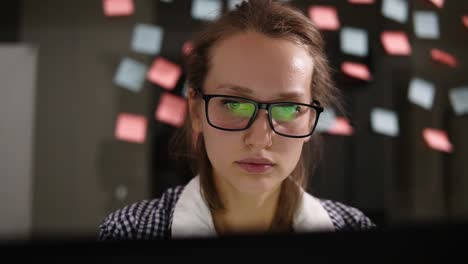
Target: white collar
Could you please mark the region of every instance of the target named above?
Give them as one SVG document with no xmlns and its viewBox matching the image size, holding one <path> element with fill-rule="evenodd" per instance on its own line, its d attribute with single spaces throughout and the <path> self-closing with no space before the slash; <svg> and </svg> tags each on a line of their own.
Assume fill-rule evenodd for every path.
<svg viewBox="0 0 468 264">
<path fill-rule="evenodd" d="M 172 237 L 176 238 L 181 237 L 192 237 L 217 236 L 211 213 L 201 194 L 199 177 L 197 174 L 185 187 L 175 206 L 172 224 Z M 293 220 L 293 229 L 297 232 L 322 231 L 333 231 L 334 229 L 332 222 L 328 214 L 320 203 L 318 199 L 306 192 L 303 191 L 302 202 Z"/>
</svg>

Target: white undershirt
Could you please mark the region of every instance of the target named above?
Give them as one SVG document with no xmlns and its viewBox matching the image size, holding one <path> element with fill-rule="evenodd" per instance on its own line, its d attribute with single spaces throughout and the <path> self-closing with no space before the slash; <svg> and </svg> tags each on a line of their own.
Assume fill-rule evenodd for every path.
<svg viewBox="0 0 468 264">
<path fill-rule="evenodd" d="M 202 197 L 200 183 L 198 174 L 185 187 L 175 206 L 172 224 L 172 238 L 218 236 L 214 225 L 213 218 L 208 206 Z M 301 204 L 293 219 L 293 228 L 295 232 L 334 231 L 334 226 L 328 214 L 317 198 L 301 189 L 303 192 Z"/>
</svg>

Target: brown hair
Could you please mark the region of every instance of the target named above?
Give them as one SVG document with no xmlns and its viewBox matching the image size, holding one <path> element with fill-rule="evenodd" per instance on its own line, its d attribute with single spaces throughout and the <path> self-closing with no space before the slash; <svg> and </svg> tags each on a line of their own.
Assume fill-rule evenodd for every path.
<svg viewBox="0 0 468 264">
<path fill-rule="evenodd" d="M 193 49 L 187 57 L 187 70 L 188 86 L 196 91 L 201 91 L 210 66 L 210 52 L 213 46 L 222 40 L 239 32 L 254 31 L 273 38 L 285 39 L 293 42 L 307 50 L 314 60 L 314 69 L 311 86 L 313 97 L 325 107 L 333 107 L 342 112 L 341 95 L 339 91 L 334 85 L 331 79 L 330 69 L 324 51 L 324 42 L 320 33 L 310 20 L 299 10 L 286 4 L 270 0 L 249 0 L 237 5 L 235 9 L 225 14 L 218 20 L 204 28 L 192 41 Z M 322 155 L 322 141 L 319 134 L 315 132 L 308 143 L 304 144 L 300 160 L 291 174 L 282 184 L 279 200 L 274 220 L 271 227 L 271 231 L 292 231 L 293 218 L 301 200 L 301 193 L 298 187 L 307 188 L 309 175 L 313 174 Z M 175 138 L 176 142 L 184 144 L 193 163 L 194 173 L 200 175 L 202 194 L 211 210 L 223 210 L 224 206 L 217 192 L 212 175 L 212 168 L 206 152 L 203 136 L 194 137 L 192 134 L 191 121 L 190 115 L 184 127 Z"/>
</svg>

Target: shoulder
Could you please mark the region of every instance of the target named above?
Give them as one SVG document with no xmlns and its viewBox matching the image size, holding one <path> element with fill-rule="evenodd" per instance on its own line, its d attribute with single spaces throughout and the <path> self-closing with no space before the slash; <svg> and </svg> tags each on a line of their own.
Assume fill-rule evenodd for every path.
<svg viewBox="0 0 468 264">
<path fill-rule="evenodd" d="M 98 240 L 137 239 L 143 239 L 166 238 L 169 236 L 170 223 L 175 205 L 185 186 L 175 186 L 177 187 L 168 188 L 159 198 L 140 201 L 126 206 L 111 213 L 104 218 L 99 227 L 99 231 Z"/>
<path fill-rule="evenodd" d="M 325 199 L 318 199 L 328 214 L 331 219 L 334 226 L 337 231 L 355 231 L 371 229 L 376 228 L 376 225 L 361 211 L 355 207 L 349 206 L 339 202 Z"/>
</svg>

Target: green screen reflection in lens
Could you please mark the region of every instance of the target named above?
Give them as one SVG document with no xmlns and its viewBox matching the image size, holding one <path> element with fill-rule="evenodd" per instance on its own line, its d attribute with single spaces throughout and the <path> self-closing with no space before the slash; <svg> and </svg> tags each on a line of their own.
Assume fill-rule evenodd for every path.
<svg viewBox="0 0 468 264">
<path fill-rule="evenodd" d="M 283 105 L 281 106 L 273 106 L 271 110 L 273 119 L 277 121 L 291 121 L 295 118 L 297 113 L 298 105 Z"/>
<path fill-rule="evenodd" d="M 234 101 L 230 101 L 225 103 L 226 106 L 230 113 L 236 116 L 241 117 L 245 117 L 250 118 L 253 114 L 255 110 L 255 106 L 251 103 L 238 102 Z"/>
</svg>

